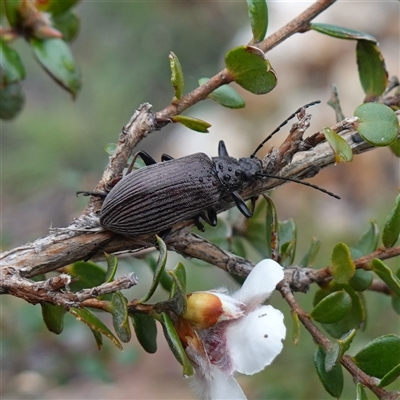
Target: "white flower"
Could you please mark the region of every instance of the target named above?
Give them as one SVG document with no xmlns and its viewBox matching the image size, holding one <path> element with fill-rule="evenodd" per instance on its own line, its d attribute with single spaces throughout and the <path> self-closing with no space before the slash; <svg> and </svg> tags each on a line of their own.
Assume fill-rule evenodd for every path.
<svg viewBox="0 0 400 400">
<path fill-rule="evenodd" d="M 285 337 L 286 329 L 283 320 L 283 314 L 271 306 L 261 304 L 267 299 L 284 276 L 282 267 L 273 260 L 267 259 L 257 264 L 248 276 L 241 288 L 236 292 L 229 295 L 225 290 L 219 290 L 204 292 L 196 292 L 188 296 L 188 308 L 182 317 L 190 324 L 193 329 L 192 335 L 185 335 L 185 351 L 195 367 L 194 386 L 199 399 L 222 400 L 247 399 L 233 375 L 237 372 L 250 375 L 260 371 L 270 364 L 281 351 L 283 346 L 282 341 Z"/>
</svg>

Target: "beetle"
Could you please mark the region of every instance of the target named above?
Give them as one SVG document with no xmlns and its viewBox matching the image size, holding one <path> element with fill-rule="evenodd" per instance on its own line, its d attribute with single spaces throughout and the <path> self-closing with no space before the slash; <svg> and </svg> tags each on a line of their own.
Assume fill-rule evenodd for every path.
<svg viewBox="0 0 400 400">
<path fill-rule="evenodd" d="M 201 219 L 214 227 L 217 223 L 217 205 L 224 199 L 230 196 L 242 214 L 247 218 L 252 217 L 256 198 L 252 198 L 252 206 L 250 210 L 238 193 L 253 181 L 265 177 L 289 180 L 313 187 L 337 198 L 339 197 L 314 185 L 294 179 L 263 174 L 262 161 L 254 155 L 267 140 L 302 109 L 316 103 L 312 102 L 299 109 L 286 120 L 270 135 L 264 140 L 250 156 L 238 159 L 230 157 L 223 141 L 219 141 L 218 156 L 211 158 L 202 152 L 175 159 L 163 153 L 160 164 L 144 151 L 140 151 L 136 154 L 128 172 L 108 193 L 88 192 L 77 192 L 105 198 L 100 211 L 100 225 L 113 232 L 132 237 L 150 234 L 158 234 L 165 237 L 174 225 L 179 222 L 194 218 L 199 229 L 204 230 Z M 138 157 L 142 158 L 146 166 L 130 173 L 131 168 Z"/>
</svg>

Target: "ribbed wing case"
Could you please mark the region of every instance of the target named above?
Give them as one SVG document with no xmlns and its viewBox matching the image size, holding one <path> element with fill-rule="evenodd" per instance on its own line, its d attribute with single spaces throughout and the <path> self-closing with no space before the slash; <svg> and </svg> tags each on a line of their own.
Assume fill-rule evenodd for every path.
<svg viewBox="0 0 400 400">
<path fill-rule="evenodd" d="M 114 232 L 128 236 L 136 236 L 153 233 L 159 233 L 171 227 L 178 222 L 195 217 L 201 212 L 214 207 L 220 201 L 223 189 L 215 171 L 214 163 L 205 153 L 197 153 L 189 156 L 159 163 L 144 167 L 125 176 L 108 194 L 103 204 L 100 214 L 100 222 L 102 226 Z"/>
</svg>

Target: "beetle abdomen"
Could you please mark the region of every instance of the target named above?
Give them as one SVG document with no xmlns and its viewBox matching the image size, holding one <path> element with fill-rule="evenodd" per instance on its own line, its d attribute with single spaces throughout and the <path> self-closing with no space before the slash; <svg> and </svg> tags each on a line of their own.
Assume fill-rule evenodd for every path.
<svg viewBox="0 0 400 400">
<path fill-rule="evenodd" d="M 221 185 L 215 172 L 213 163 L 209 157 L 201 152 L 189 156 L 155 164 L 137 170 L 125 176 L 107 195 L 100 212 L 100 224 L 110 230 L 128 236 L 136 236 L 153 233 L 158 233 L 171 227 L 178 222 L 195 217 L 201 212 L 211 208 L 219 203 L 222 194 Z"/>
</svg>

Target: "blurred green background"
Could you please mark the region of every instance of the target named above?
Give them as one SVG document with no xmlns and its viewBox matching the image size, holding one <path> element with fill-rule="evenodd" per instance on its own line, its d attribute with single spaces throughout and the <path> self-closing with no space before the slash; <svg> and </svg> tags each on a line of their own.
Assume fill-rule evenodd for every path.
<svg viewBox="0 0 400 400">
<path fill-rule="evenodd" d="M 49 226 L 65 226 L 84 209 L 87 199 L 75 197 L 75 191 L 93 189 L 108 160 L 104 148 L 107 143 L 116 142 L 119 132 L 141 102 L 150 102 L 155 112 L 166 107 L 172 98 L 168 53 L 173 50 L 180 60 L 185 76 L 185 93 L 195 88 L 199 78 L 212 76 L 223 67 L 223 56 L 228 49 L 248 42 L 251 38 L 245 0 L 235 1 L 83 2 L 76 8 L 82 20 L 82 30 L 72 47 L 83 74 L 84 85 L 76 101 L 52 82 L 34 61 L 29 48 L 22 40 L 16 43 L 27 69 L 25 109 L 15 121 L 1 123 L 1 219 L 2 250 L 6 250 L 47 234 Z M 90 330 L 67 316 L 65 331 L 59 336 L 47 332 L 40 317 L 40 308 L 3 296 L 1 300 L 1 365 L 0 396 L 5 399 L 184 399 L 192 397 L 179 367 L 159 334 L 159 350 L 154 356 L 144 353 L 134 339 L 121 352 L 108 343 L 98 353 Z M 163 152 L 178 157 L 199 151 L 216 156 L 218 140 L 224 139 L 231 155 L 238 157 L 249 155 L 261 140 L 298 107 L 312 100 L 321 99 L 323 104 L 310 109 L 313 116 L 310 134 L 335 122 L 334 112 L 326 105 L 332 83 L 337 85 L 344 112 L 348 117 L 363 100 L 355 59 L 355 42 L 338 40 L 312 32 L 292 37 L 267 55 L 278 76 L 278 87 L 266 96 L 255 96 L 238 89 L 248 103 L 245 109 L 235 111 L 223 108 L 209 100 L 194 107 L 186 114 L 206 120 L 212 124 L 209 135 L 199 134 L 177 126 L 170 126 L 147 137 L 139 146 L 158 159 Z M 378 149 L 355 158 L 353 163 L 327 168 L 311 181 L 339 194 L 343 200 L 338 201 L 311 189 L 292 184 L 279 188 L 273 194 L 280 219 L 294 218 L 298 225 L 298 260 L 302 256 L 314 235 L 323 241 L 316 267 L 327 266 L 333 243 L 342 241 L 351 245 L 368 228 L 370 219 L 375 219 L 382 228 L 385 216 L 393 206 L 399 185 L 399 161 L 386 149 Z M 287 315 L 288 335 L 283 352 L 271 367 L 253 377 L 239 378 L 248 397 L 254 399 L 329 399 L 314 371 L 312 338 L 303 330 L 300 342 L 296 347 L 291 343 L 289 307 L 275 294 L 271 302 Z M 400 73 L 399 27 L 400 2 L 337 2 L 316 20 L 367 32 L 378 38 L 390 75 Z M 375 293 L 365 295 L 369 314 L 367 330 L 358 334 L 350 352 L 355 352 L 374 337 L 387 333 L 399 333 L 398 317 L 390 307 L 390 299 Z M 222 284 L 235 288 L 235 283 L 226 274 L 211 267 L 185 260 L 189 275 L 189 290 L 209 289 Z M 275 1 L 270 4 L 270 34 L 306 8 L 311 3 Z M 150 273 L 143 261 L 123 260 L 119 273 L 135 269 L 142 284 L 125 294 L 130 300 L 146 292 Z M 355 399 L 354 386 L 347 374 L 343 399 Z M 297 294 L 304 309 L 311 309 L 312 295 Z M 270 146 L 280 143 L 288 131 L 287 127 L 271 141 Z M 171 269 L 180 258 L 171 253 L 168 265 Z M 390 264 L 397 269 L 400 263 L 396 261 Z M 166 295 L 160 291 L 157 295 L 160 300 Z"/>
</svg>

